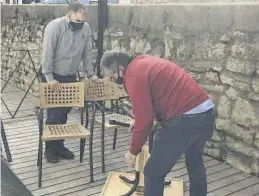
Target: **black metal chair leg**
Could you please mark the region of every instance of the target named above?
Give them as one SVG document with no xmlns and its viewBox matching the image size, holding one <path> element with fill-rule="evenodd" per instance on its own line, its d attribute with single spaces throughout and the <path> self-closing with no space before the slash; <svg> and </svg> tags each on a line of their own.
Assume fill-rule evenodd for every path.
<svg viewBox="0 0 259 196">
<path fill-rule="evenodd" d="M 39 166 L 40 152 L 40 142 L 39 140 L 38 151 L 37 162 L 37 166 Z"/>
<path fill-rule="evenodd" d="M 86 113 L 86 114 L 85 121 L 86 119 L 85 123 L 85 127 L 87 130 L 89 122 L 88 116 L 89 118 L 89 113 L 88 106 L 87 103 L 85 107 Z"/>
<path fill-rule="evenodd" d="M 42 183 L 42 140 L 40 143 L 39 158 L 39 177 L 38 175 L 39 178 L 38 183 L 38 187 L 41 187 Z"/>
<path fill-rule="evenodd" d="M 133 184 L 132 188 L 126 193 L 119 196 L 131 196 L 137 189 L 139 181 L 139 172 L 135 171 L 135 177 L 134 181 L 131 181 L 133 182 L 129 184 Z M 130 180 L 123 176 L 120 176 L 120 179 L 127 183 L 130 181 Z"/>
<path fill-rule="evenodd" d="M 82 164 L 84 152 L 85 146 L 85 139 L 80 139 L 80 161 Z"/>
<path fill-rule="evenodd" d="M 96 109 L 95 104 L 92 104 L 92 118 L 90 126 L 91 126 L 90 129 L 89 147 L 89 156 L 90 172 L 90 182 L 93 182 L 94 181 L 93 170 L 93 154 L 92 150 L 93 136 L 94 125 L 95 117 Z M 85 117 L 88 118 L 88 116 Z"/>
<path fill-rule="evenodd" d="M 105 122 L 105 115 L 103 110 L 102 113 L 102 120 L 101 135 L 101 143 L 102 159 L 102 171 L 104 174 L 105 170 L 105 159 L 104 155 L 105 157 L 105 151 L 104 153 L 105 149 L 104 142 L 104 138 Z"/>
<path fill-rule="evenodd" d="M 80 116 L 81 120 L 80 118 L 81 124 L 82 126 L 83 124 L 84 112 L 83 114 L 84 110 L 83 108 L 80 108 Z"/>
<path fill-rule="evenodd" d="M 116 146 L 117 132 L 117 128 L 115 128 L 114 132 L 113 145 L 113 150 L 115 150 Z"/>
</svg>

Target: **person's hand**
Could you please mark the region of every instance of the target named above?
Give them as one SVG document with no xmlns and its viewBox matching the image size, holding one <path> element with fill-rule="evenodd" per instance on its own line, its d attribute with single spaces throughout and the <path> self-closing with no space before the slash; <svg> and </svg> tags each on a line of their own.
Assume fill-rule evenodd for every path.
<svg viewBox="0 0 259 196">
<path fill-rule="evenodd" d="M 95 75 L 94 75 L 89 78 L 90 79 L 94 81 L 98 81 L 100 79 Z"/>
<path fill-rule="evenodd" d="M 128 129 L 129 132 L 131 133 L 133 130 L 135 126 L 135 122 L 133 120 L 130 124 L 129 128 Z"/>
<path fill-rule="evenodd" d="M 58 92 L 62 89 L 61 88 L 58 81 L 56 80 L 52 80 L 47 83 L 51 86 L 51 88 L 54 92 Z"/>
<path fill-rule="evenodd" d="M 136 155 L 133 155 L 129 150 L 125 155 L 125 162 L 128 167 L 134 167 L 134 163 L 136 159 Z"/>
</svg>

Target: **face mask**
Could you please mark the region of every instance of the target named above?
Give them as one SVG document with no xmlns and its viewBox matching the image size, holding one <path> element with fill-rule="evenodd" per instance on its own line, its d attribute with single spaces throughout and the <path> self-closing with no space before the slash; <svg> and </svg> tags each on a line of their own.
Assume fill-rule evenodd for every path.
<svg viewBox="0 0 259 196">
<path fill-rule="evenodd" d="M 118 76 L 116 80 L 115 79 L 115 83 L 119 84 L 119 85 L 123 84 L 123 77 L 121 77 L 119 73 L 119 68 L 117 71 Z"/>
<path fill-rule="evenodd" d="M 123 77 L 119 76 L 116 80 L 115 83 L 119 84 L 119 85 L 123 84 Z"/>
<path fill-rule="evenodd" d="M 78 23 L 77 23 L 70 21 L 69 24 L 70 27 L 73 31 L 80 30 L 83 28 L 84 22 Z"/>
</svg>

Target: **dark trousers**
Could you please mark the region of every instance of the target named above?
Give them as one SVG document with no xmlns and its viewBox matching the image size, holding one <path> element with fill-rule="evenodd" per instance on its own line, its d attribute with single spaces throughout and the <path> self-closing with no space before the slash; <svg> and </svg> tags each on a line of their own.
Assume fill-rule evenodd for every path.
<svg viewBox="0 0 259 196">
<path fill-rule="evenodd" d="M 206 174 L 202 156 L 205 143 L 211 138 L 214 130 L 215 113 L 213 109 L 203 113 L 190 115 L 185 115 L 171 119 L 161 124 L 162 130 L 155 136 L 150 157 L 144 169 L 145 181 L 144 196 L 163 196 L 164 184 L 164 180 L 166 176 L 183 153 L 185 153 L 186 163 L 189 176 L 190 186 L 190 196 L 206 196 L 207 192 L 207 187 Z"/>
<path fill-rule="evenodd" d="M 67 116 L 71 109 L 72 108 L 66 107 L 62 107 L 64 108 L 51 108 L 47 109 L 47 118 L 45 123 L 48 125 L 61 124 L 66 124 L 67 120 Z M 53 152 L 58 152 L 63 146 L 64 140 L 56 140 L 52 141 L 46 141 L 46 149 L 47 149 Z M 59 81 L 61 83 L 70 83 L 75 82 L 77 81 L 76 76 L 77 75 L 67 76 L 62 76 L 57 74 L 53 74 L 55 80 Z M 42 82 L 46 82 L 44 75 L 41 75 L 41 80 Z"/>
</svg>

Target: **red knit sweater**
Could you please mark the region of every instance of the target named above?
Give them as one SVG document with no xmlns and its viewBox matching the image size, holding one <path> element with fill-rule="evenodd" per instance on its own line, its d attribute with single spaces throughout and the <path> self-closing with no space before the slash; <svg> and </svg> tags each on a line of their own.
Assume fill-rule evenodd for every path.
<svg viewBox="0 0 259 196">
<path fill-rule="evenodd" d="M 142 147 L 145 143 L 153 124 L 154 118 L 158 121 L 163 121 L 183 114 L 210 98 L 208 96 L 199 86 L 183 69 L 172 62 L 158 57 L 147 55 L 140 55 L 131 61 L 126 70 L 124 77 L 124 86 L 130 96 L 135 122 L 135 127 L 132 133 L 131 144 L 131 153 L 136 155 L 140 152 Z"/>
</svg>

